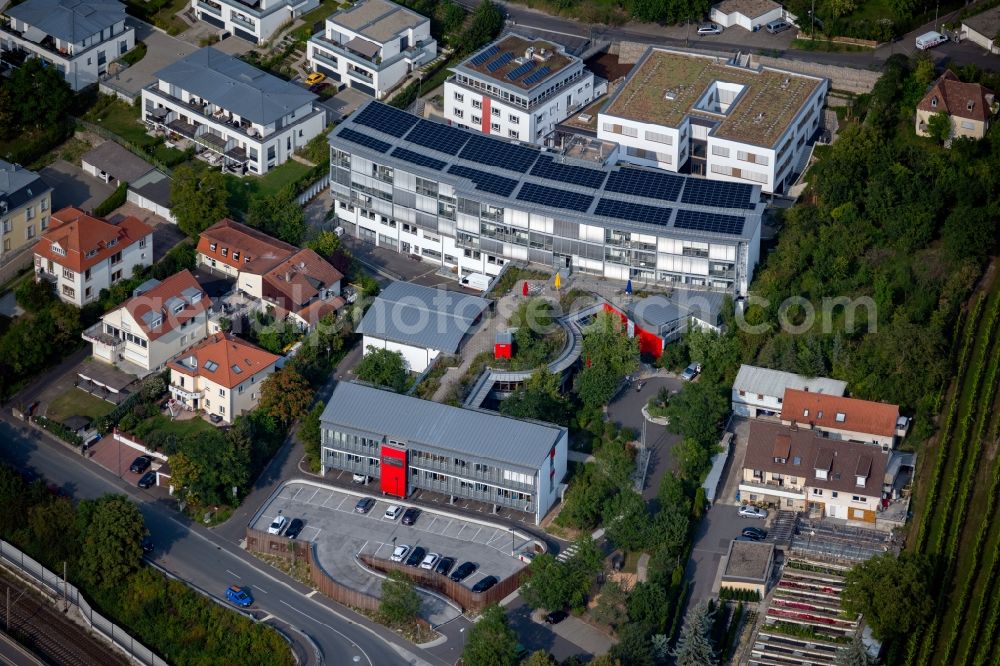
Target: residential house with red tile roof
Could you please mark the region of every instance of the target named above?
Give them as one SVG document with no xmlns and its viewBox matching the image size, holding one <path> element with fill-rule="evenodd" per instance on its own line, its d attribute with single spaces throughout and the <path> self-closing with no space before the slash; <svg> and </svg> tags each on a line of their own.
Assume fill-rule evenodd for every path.
<svg viewBox="0 0 1000 666">
<path fill-rule="evenodd" d="M 34 247 L 34 260 L 36 279 L 47 279 L 55 283 L 57 294 L 61 300 L 80 307 L 97 299 L 101 291 L 122 280 L 132 277 L 135 268 L 151 265 L 153 256 L 153 229 L 137 218 L 129 216 L 115 224 L 89 215 L 77 208 L 68 207 L 54 213 L 48 227 Z"/>
<path fill-rule="evenodd" d="M 153 279 L 139 286 L 133 293 L 133 297 L 117 308 L 105 314 L 98 323 L 83 333 L 83 338 L 92 344 L 93 356 L 97 359 L 117 366 L 124 371 L 141 376 L 163 369 L 170 358 L 208 335 L 208 319 L 211 308 L 210 299 L 190 271 L 184 270 L 161 281 Z"/>
<path fill-rule="evenodd" d="M 259 402 L 262 382 L 275 370 L 280 357 L 225 332 L 218 332 L 182 352 L 169 361 L 170 375 L 169 389 L 173 403 L 184 408 L 219 416 L 225 423 L 230 423 L 237 417 L 255 408 Z"/>
<path fill-rule="evenodd" d="M 223 219 L 201 233 L 197 249 L 198 264 L 235 279 L 237 289 L 273 308 L 279 317 L 287 317 L 303 327 L 312 328 L 325 315 L 335 311 L 345 304 L 340 295 L 342 274 L 335 268 L 311 249 L 301 249 L 272 237 L 257 230 L 229 219 Z"/>
<path fill-rule="evenodd" d="M 961 82 L 953 72 L 946 70 L 917 105 L 915 131 L 920 136 L 929 136 L 928 125 L 930 117 L 940 112 L 948 115 L 951 121 L 951 131 L 950 138 L 963 138 L 982 139 L 990 127 L 992 116 L 997 109 L 993 91 L 979 84 Z"/>
<path fill-rule="evenodd" d="M 795 425 L 801 428 L 818 430 L 826 437 L 878 445 L 887 450 L 892 449 L 905 434 L 908 428 L 908 419 L 900 416 L 898 405 L 857 399 L 826 393 L 788 388 L 784 392 L 780 420 L 785 425 Z"/>
</svg>

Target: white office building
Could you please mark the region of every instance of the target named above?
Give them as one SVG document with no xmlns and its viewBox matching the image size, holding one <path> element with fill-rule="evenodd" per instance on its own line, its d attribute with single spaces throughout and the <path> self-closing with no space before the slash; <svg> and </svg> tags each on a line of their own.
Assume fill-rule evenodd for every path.
<svg viewBox="0 0 1000 666">
<path fill-rule="evenodd" d="M 758 185 L 717 182 L 655 170 L 615 165 L 599 165 L 559 156 L 537 148 L 422 119 L 374 101 L 360 108 L 331 132 L 331 189 L 337 217 L 348 232 L 360 240 L 455 269 L 459 277 L 468 273 L 498 274 L 507 261 L 533 262 L 565 271 L 579 271 L 625 283 L 629 278 L 641 284 L 683 285 L 745 295 L 758 259 L 763 203 Z"/>
<path fill-rule="evenodd" d="M 556 125 L 584 107 L 606 91 L 607 83 L 594 77 L 579 58 L 566 53 L 562 46 L 543 40 L 534 40 L 513 34 L 509 34 L 484 48 L 457 66 L 445 83 L 444 100 L 445 118 L 449 123 L 496 136 L 540 145 Z"/>
<path fill-rule="evenodd" d="M 96 82 L 107 73 L 109 64 L 135 46 L 135 30 L 126 24 L 125 5 L 115 0 L 28 0 L 6 10 L 0 26 L 0 47 L 5 61 L 13 62 L 32 57 L 42 59 L 62 75 L 75 92 Z"/>
<path fill-rule="evenodd" d="M 191 0 L 191 7 L 197 18 L 237 37 L 258 44 L 266 41 L 281 27 L 319 6 L 321 0 Z"/>
<path fill-rule="evenodd" d="M 727 59 L 651 48 L 633 69 L 628 78 L 598 116 L 598 138 L 621 144 L 620 158 L 631 163 L 722 180 L 759 185 L 765 193 L 785 193 L 805 167 L 811 143 L 820 126 L 829 80 L 770 68 L 736 64 Z"/>
<path fill-rule="evenodd" d="M 430 19 L 387 0 L 364 0 L 330 16 L 323 31 L 314 35 L 307 44 L 307 55 L 311 69 L 325 74 L 335 81 L 381 99 L 414 71 L 434 60 L 437 55 L 437 43 L 430 35 Z"/>
<path fill-rule="evenodd" d="M 174 143 L 193 142 L 197 151 L 212 164 L 236 174 L 263 174 L 286 161 L 326 127 L 326 112 L 315 104 L 316 96 L 300 87 L 255 68 L 241 60 L 206 46 L 156 72 L 157 81 L 142 90 L 143 119 L 148 126 Z"/>
</svg>

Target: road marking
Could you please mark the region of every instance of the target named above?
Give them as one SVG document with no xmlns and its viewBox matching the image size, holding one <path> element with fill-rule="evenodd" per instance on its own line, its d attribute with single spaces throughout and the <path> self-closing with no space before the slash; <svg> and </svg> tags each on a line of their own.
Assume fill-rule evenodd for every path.
<svg viewBox="0 0 1000 666">
<path fill-rule="evenodd" d="M 230 570 L 226 569 L 226 572 L 238 579 L 242 579 L 240 578 L 242 577 L 235 573 Z"/>
<path fill-rule="evenodd" d="M 478 528 L 476 532 L 471 539 L 469 539 L 470 542 L 475 543 L 476 538 L 482 530 L 483 528 L 481 527 L 479 528 Z"/>
<path fill-rule="evenodd" d="M 318 591 L 315 589 L 304 595 L 306 598 L 310 598 L 311 599 Z"/>
<path fill-rule="evenodd" d="M 271 619 L 275 617 L 273 614 L 268 613 L 261 621 L 262 622 L 266 622 Z"/>
<path fill-rule="evenodd" d="M 260 586 L 252 585 L 252 583 L 250 587 L 251 587 L 265 594 L 268 594 L 267 591 L 262 588 L 258 587 Z"/>
<path fill-rule="evenodd" d="M 318 488 L 317 488 L 314 493 L 309 499 L 304 501 L 304 503 L 310 504 L 311 503 L 313 498 L 318 494 L 319 490 Z"/>
<path fill-rule="evenodd" d="M 343 498 L 336 508 L 336 510 L 340 510 L 344 503 L 348 500 L 348 496 L 344 496 Z"/>
<path fill-rule="evenodd" d="M 369 666 L 373 666 L 373 663 L 367 653 L 358 645 L 347 636 L 330 625 L 311 616 L 301 610 L 282 600 L 281 603 L 285 605 L 290 609 L 306 617 L 316 623 L 329 629 L 340 636 L 349 643 L 353 648 L 358 650 L 364 657 L 369 665 Z"/>
</svg>

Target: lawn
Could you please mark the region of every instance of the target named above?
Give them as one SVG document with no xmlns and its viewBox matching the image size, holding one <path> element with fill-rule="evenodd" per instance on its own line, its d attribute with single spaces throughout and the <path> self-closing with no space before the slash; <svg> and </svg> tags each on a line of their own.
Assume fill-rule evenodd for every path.
<svg viewBox="0 0 1000 666">
<path fill-rule="evenodd" d="M 84 118 L 112 132 L 123 139 L 135 145 L 143 148 L 158 143 L 157 139 L 147 134 L 145 126 L 139 121 L 139 109 L 116 99 L 108 99 L 106 102 L 103 98 Z"/>
<path fill-rule="evenodd" d="M 72 416 L 86 416 L 95 422 L 104 417 L 114 409 L 113 404 L 74 387 L 65 392 L 50 403 L 46 411 L 46 417 L 57 422 L 61 422 Z"/>
<path fill-rule="evenodd" d="M 159 431 L 173 434 L 180 440 L 188 435 L 216 430 L 216 427 L 199 417 L 186 420 L 172 420 L 162 414 L 158 414 L 145 420 L 135 427 L 131 433 L 140 439 L 144 439 L 147 434 L 154 431 Z"/>
<path fill-rule="evenodd" d="M 306 175 L 310 171 L 310 167 L 293 160 L 289 160 L 260 177 L 254 176 L 237 177 L 231 174 L 226 174 L 227 189 L 230 194 L 230 206 L 234 209 L 245 213 L 248 209 L 251 197 L 258 194 L 269 195 L 276 193 L 287 186 L 295 183 Z"/>
<path fill-rule="evenodd" d="M 188 26 L 176 15 L 180 12 L 184 11 L 189 4 L 188 0 L 168 0 L 164 2 L 156 2 L 155 5 L 161 5 L 158 10 L 150 11 L 148 0 L 126 0 L 126 4 L 131 14 L 152 23 L 157 27 L 162 29 L 171 35 L 176 35 L 185 30 Z"/>
</svg>

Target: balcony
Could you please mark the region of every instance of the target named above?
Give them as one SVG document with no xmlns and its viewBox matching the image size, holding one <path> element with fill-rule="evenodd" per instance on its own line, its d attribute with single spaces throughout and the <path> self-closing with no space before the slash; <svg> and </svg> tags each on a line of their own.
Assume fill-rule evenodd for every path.
<svg viewBox="0 0 1000 666">
<path fill-rule="evenodd" d="M 353 67 L 347 67 L 347 74 L 370 85 L 373 84 L 374 76 L 369 72 Z"/>
<path fill-rule="evenodd" d="M 124 340 L 116 337 L 105 332 L 101 321 L 82 332 L 82 337 L 85 341 L 96 344 L 104 345 L 114 349 L 118 349 L 124 345 Z"/>
<path fill-rule="evenodd" d="M 256 24 L 244 18 L 240 18 L 237 14 L 233 13 L 230 17 L 230 20 L 235 24 L 243 27 L 249 30 L 254 32 L 256 35 L 257 26 Z"/>
<path fill-rule="evenodd" d="M 752 493 L 757 493 L 770 496 L 798 500 L 805 500 L 805 493 L 802 488 L 789 485 L 780 485 L 777 481 L 764 482 L 756 478 L 754 481 L 741 481 L 739 487 L 741 494 Z"/>
<path fill-rule="evenodd" d="M 197 7 L 204 11 L 208 11 L 222 18 L 223 14 L 223 9 L 221 5 L 211 0 L 197 0 Z"/>
<path fill-rule="evenodd" d="M 262 139 L 262 134 L 248 121 L 241 119 L 218 107 L 212 112 L 212 104 L 205 100 L 189 99 L 187 102 L 161 91 L 153 83 L 147 90 L 183 109 L 186 114 L 198 116 L 213 124 L 224 125 L 227 130 L 239 133 L 256 141 Z M 177 110 L 169 107 L 146 110 L 144 117 L 147 123 L 158 125 L 164 125 L 171 130 L 193 140 L 199 139 L 196 133 L 200 126 L 195 124 L 186 123 L 178 119 L 170 119 L 171 114 L 179 114 Z"/>
<path fill-rule="evenodd" d="M 313 50 L 313 59 L 320 63 L 324 64 L 335 70 L 339 70 L 339 62 L 334 58 L 317 49 Z"/>
<path fill-rule="evenodd" d="M 172 396 L 179 399 L 192 400 L 199 399 L 203 396 L 203 391 L 190 391 L 172 384 L 169 385 L 169 390 Z"/>
<path fill-rule="evenodd" d="M 25 49 L 36 50 L 31 47 L 37 47 L 37 50 L 44 51 L 48 53 L 63 59 L 68 60 L 73 58 L 72 48 L 62 47 L 57 47 L 54 38 L 48 35 L 40 42 L 34 42 L 25 37 L 23 33 L 12 28 L 9 22 L 5 21 L 0 24 L 0 31 L 16 38 L 20 41 L 20 46 Z"/>
</svg>

